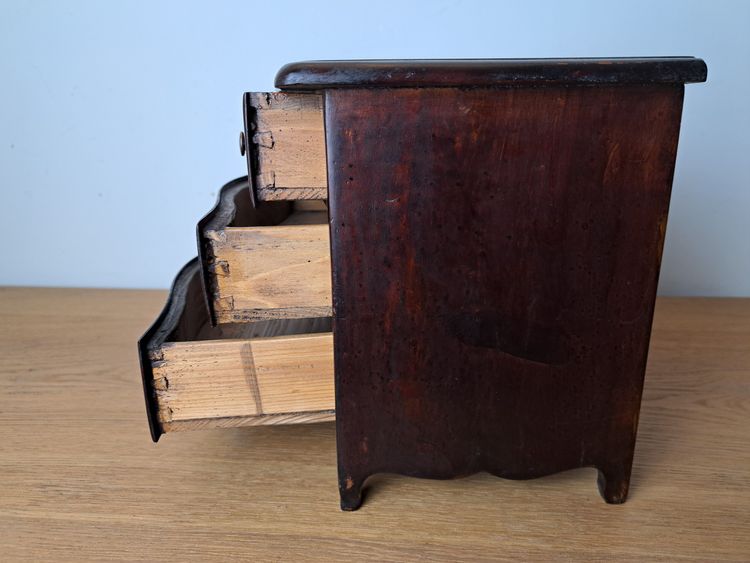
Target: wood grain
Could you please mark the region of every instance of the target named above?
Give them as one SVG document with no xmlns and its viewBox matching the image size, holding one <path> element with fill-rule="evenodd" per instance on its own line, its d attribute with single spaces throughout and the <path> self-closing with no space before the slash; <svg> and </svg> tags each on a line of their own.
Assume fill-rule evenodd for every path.
<svg viewBox="0 0 750 563">
<path fill-rule="evenodd" d="M 337 440 L 343 509 L 354 510 L 361 504 L 359 489 L 369 476 L 380 471 L 416 476 L 448 478 L 484 471 L 506 478 L 525 479 L 581 467 L 598 467 L 601 496 L 609 503 L 624 503 L 628 492 L 651 324 L 679 132 L 683 90 L 682 84 L 498 89 L 424 88 L 357 88 L 326 91 L 325 98 L 333 290 Z"/>
<path fill-rule="evenodd" d="M 282 89 L 317 92 L 329 89 L 366 87 L 393 88 L 410 87 L 503 87 L 569 85 L 676 83 L 701 82 L 706 81 L 707 69 L 703 60 L 692 57 L 628 57 L 624 58 L 522 59 L 440 59 L 304 61 L 290 63 L 281 68 L 275 77 L 275 86 Z"/>
<path fill-rule="evenodd" d="M 293 319 L 287 318 L 212 325 L 204 301 L 200 261 L 196 259 L 189 262 L 176 276 L 163 311 L 137 343 L 149 426 L 154 442 L 165 432 L 216 427 L 314 422 L 333 419 L 333 381 L 331 319 L 326 317 Z"/>
<path fill-rule="evenodd" d="M 328 224 L 328 213 L 326 203 L 320 200 L 297 200 L 292 203 L 293 211 L 281 224 L 284 225 L 301 225 L 324 224 Z"/>
<path fill-rule="evenodd" d="M 272 318 L 302 318 L 331 316 L 331 294 L 329 233 L 327 224 L 308 224 L 321 218 L 321 212 L 310 211 L 293 214 L 287 225 L 267 227 L 228 227 L 220 231 L 207 233 L 212 246 L 216 292 L 214 303 L 214 312 L 219 323 L 242 322 Z"/>
<path fill-rule="evenodd" d="M 165 343 L 160 350 L 161 359 L 154 367 L 153 372 L 159 407 L 159 420 L 167 429 L 186 429 L 186 425 L 169 427 L 173 422 L 200 421 L 199 427 L 208 427 L 209 420 L 241 417 L 243 421 L 234 421 L 237 427 L 243 422 L 253 424 L 286 421 L 299 422 L 299 417 L 266 419 L 262 421 L 251 420 L 247 417 L 288 414 L 299 415 L 325 411 L 330 415 L 334 408 L 333 373 L 333 335 L 329 334 L 252 339 L 210 340 L 206 341 Z"/>
<path fill-rule="evenodd" d="M 247 99 L 255 118 L 255 130 L 252 137 L 257 157 L 257 170 L 255 176 L 256 194 L 259 201 L 282 200 L 326 199 L 327 195 L 327 180 L 322 102 L 322 96 L 318 94 L 275 93 L 249 93 Z"/>
<path fill-rule="evenodd" d="M 252 207 L 247 178 L 240 178 L 222 186 L 216 206 L 198 222 L 197 230 L 204 288 L 212 324 L 242 323 L 266 319 L 296 319 L 330 315 L 330 273 L 323 263 L 329 263 L 326 203 L 318 200 L 282 201 L 266 202 L 258 207 Z M 283 236 L 284 232 L 295 233 L 311 232 L 315 235 L 309 240 Z M 283 225 L 280 236 L 275 236 L 272 227 Z M 269 247 L 263 243 L 269 238 L 276 241 Z M 301 301 L 299 296 L 309 296 L 311 301 Z M 292 226 L 307 226 L 304 230 Z"/>
<path fill-rule="evenodd" d="M 621 506 L 604 505 L 592 485 L 596 471 L 586 468 L 532 481 L 507 481 L 485 475 L 450 481 L 434 481 L 384 475 L 371 482 L 367 504 L 357 513 L 342 513 L 338 506 L 334 424 L 245 428 L 169 434 L 153 445 L 148 434 L 134 342 L 163 306 L 166 292 L 0 288 L 0 481 L 0 558 L 4 561 L 236 561 L 467 560 L 748 561 L 750 551 L 750 299 L 659 299 L 657 306 L 629 501 Z"/>
</svg>

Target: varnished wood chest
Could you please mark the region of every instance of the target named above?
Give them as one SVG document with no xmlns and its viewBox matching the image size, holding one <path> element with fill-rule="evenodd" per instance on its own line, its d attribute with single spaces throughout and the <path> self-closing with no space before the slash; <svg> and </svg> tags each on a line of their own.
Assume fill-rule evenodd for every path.
<svg viewBox="0 0 750 563">
<path fill-rule="evenodd" d="M 627 496 L 662 248 L 665 234 L 685 83 L 705 81 L 707 68 L 699 58 L 312 62 L 286 65 L 275 78 L 279 93 L 246 93 L 241 150 L 247 159 L 249 177 L 226 185 L 214 210 L 198 224 L 199 258 L 180 273 L 165 312 L 140 342 L 146 399 L 154 439 L 164 431 L 212 426 L 312 422 L 336 418 L 340 494 L 343 509 L 357 509 L 367 477 L 381 472 L 447 479 L 482 471 L 513 479 L 527 479 L 581 466 L 598 467 L 601 494 L 608 503 L 623 502 Z"/>
</svg>

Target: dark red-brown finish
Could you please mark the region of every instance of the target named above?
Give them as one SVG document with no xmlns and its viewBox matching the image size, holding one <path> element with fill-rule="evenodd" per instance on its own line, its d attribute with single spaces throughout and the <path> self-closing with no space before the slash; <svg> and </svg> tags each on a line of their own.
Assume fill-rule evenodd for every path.
<svg viewBox="0 0 750 563">
<path fill-rule="evenodd" d="M 643 58 L 501 59 L 397 60 L 313 61 L 290 63 L 281 68 L 275 79 L 275 87 L 287 90 L 313 90 L 356 87 L 495 87 L 542 86 L 556 84 L 677 83 L 702 82 L 706 80 L 707 68 L 703 60 L 692 57 L 647 57 Z"/>
<path fill-rule="evenodd" d="M 332 257 L 337 429 L 340 494 L 343 509 L 357 509 L 366 477 L 381 472 L 436 478 L 452 478 L 483 471 L 511 479 L 526 479 L 584 466 L 598 467 L 601 493 L 607 502 L 622 503 L 627 495 L 678 136 L 683 92 L 682 84 L 617 85 L 503 89 L 418 88 L 325 90 Z"/>
</svg>

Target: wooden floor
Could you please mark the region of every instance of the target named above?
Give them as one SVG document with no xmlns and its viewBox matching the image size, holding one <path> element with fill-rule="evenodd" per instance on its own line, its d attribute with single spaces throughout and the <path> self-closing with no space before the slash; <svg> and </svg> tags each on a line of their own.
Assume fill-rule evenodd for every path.
<svg viewBox="0 0 750 563">
<path fill-rule="evenodd" d="M 658 303 L 629 502 L 620 506 L 605 505 L 597 493 L 593 468 L 526 482 L 505 481 L 485 475 L 445 482 L 386 476 L 376 478 L 361 511 L 343 514 L 338 507 L 333 424 L 290 427 L 269 427 L 168 434 L 156 445 L 149 440 L 134 343 L 163 306 L 165 292 L 0 288 L 0 561 L 74 560 L 221 561 L 359 560 L 398 561 L 419 559 L 476 560 L 520 559 L 695 560 L 750 560 L 750 300 L 662 299 Z"/>
</svg>

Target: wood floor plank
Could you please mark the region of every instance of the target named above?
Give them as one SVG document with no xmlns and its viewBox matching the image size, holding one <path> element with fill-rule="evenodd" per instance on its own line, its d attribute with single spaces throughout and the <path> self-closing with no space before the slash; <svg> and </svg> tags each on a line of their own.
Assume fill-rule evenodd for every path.
<svg viewBox="0 0 750 563">
<path fill-rule="evenodd" d="M 373 478 L 364 507 L 356 513 L 342 513 L 338 507 L 334 426 L 330 424 L 221 429 L 167 435 L 157 445 L 150 442 L 143 404 L 135 342 L 164 304 L 165 292 L 0 288 L 0 515 L 0 558 L 4 561 L 40 561 L 165 560 L 326 561 L 485 560 L 748 561 L 750 553 L 750 299 L 658 299 L 629 501 L 619 506 L 604 505 L 595 488 L 596 471 L 583 469 L 531 481 L 509 481 L 482 475 L 451 481 L 432 481 L 385 475 Z"/>
</svg>

